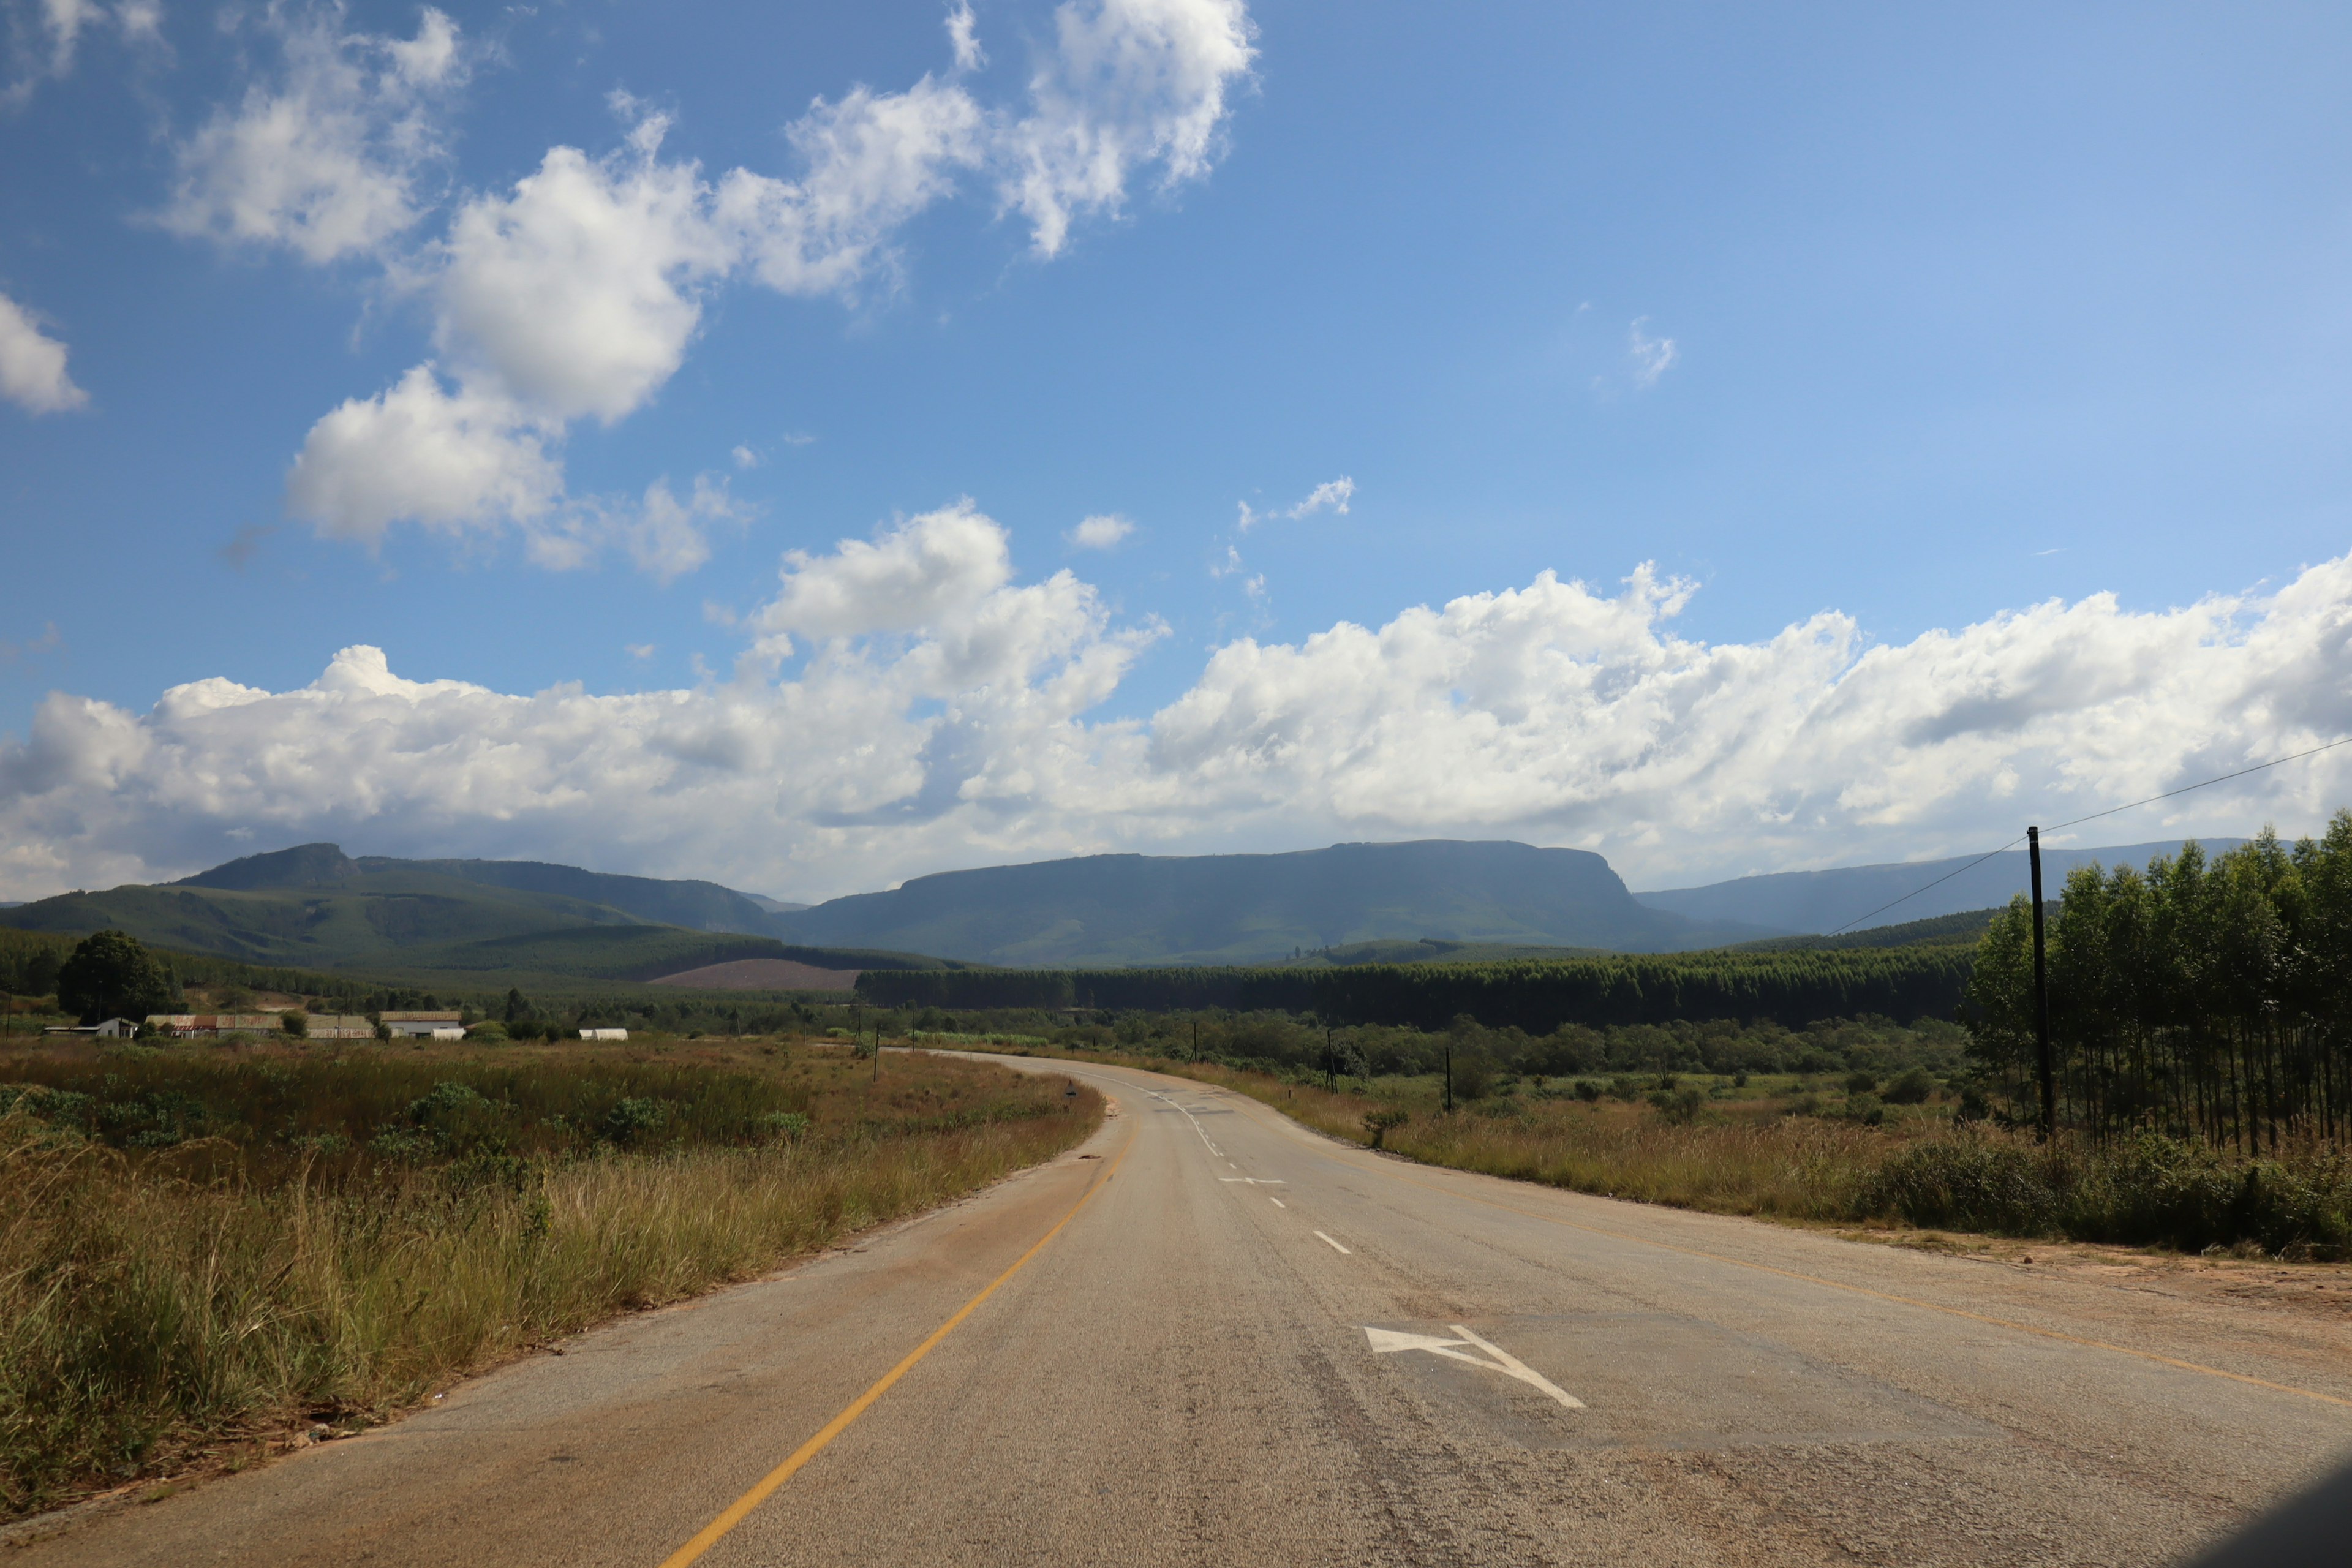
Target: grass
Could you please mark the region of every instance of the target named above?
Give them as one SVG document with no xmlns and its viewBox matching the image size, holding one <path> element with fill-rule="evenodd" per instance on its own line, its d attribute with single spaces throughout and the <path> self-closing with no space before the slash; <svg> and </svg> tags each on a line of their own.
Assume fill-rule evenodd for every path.
<svg viewBox="0 0 2352 1568">
<path fill-rule="evenodd" d="M 1706 1211 L 1811 1222 L 1901 1224 L 1969 1232 L 2330 1260 L 2352 1256 L 2352 1155 L 2326 1142 L 2306 1142 L 2254 1161 L 2149 1132 L 2100 1142 L 2068 1132 L 2045 1144 L 2023 1131 L 1956 1120 L 1951 1097 L 1938 1089 L 1918 1104 L 1890 1104 L 1860 1084 L 1799 1075 L 1759 1076 L 1744 1083 L 1714 1075 L 1627 1075 L 1570 1082 L 1518 1081 L 1445 1112 L 1435 1078 L 1383 1078 L 1334 1091 L 1309 1076 L 1152 1058 L 1139 1064 L 1244 1092 L 1328 1135 L 1425 1163 L 1609 1196 Z M 1133 1063 L 1129 1056 L 1031 1050 Z"/>
<path fill-rule="evenodd" d="M 203 1471 L 297 1441 L 315 1426 L 349 1431 L 383 1420 L 455 1378 L 612 1316 L 750 1278 L 863 1227 L 940 1203 L 1072 1146 L 1099 1123 L 1100 1100 L 982 1063 L 894 1055 L 881 1071 L 831 1047 L 767 1042 L 656 1053 L 585 1047 L 242 1053 L 203 1047 L 0 1058 L 0 1510 L 21 1515 L 141 1479 Z"/>
</svg>

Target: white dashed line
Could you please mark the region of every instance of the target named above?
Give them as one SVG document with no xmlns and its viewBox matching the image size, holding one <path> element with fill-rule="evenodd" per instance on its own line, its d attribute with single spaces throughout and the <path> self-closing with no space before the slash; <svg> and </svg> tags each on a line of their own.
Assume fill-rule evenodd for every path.
<svg viewBox="0 0 2352 1568">
<path fill-rule="evenodd" d="M 1284 1205 L 1280 1199 L 1269 1197 L 1269 1201 L 1273 1203 L 1278 1208 L 1286 1208 L 1286 1205 Z"/>
<path fill-rule="evenodd" d="M 1336 1250 L 1344 1255 L 1352 1255 L 1351 1250 L 1320 1230 L 1316 1230 L 1314 1234 Z"/>
</svg>

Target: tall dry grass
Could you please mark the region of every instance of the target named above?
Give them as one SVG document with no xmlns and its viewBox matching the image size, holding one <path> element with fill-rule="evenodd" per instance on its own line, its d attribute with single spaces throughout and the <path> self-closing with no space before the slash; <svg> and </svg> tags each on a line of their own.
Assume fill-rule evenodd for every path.
<svg viewBox="0 0 2352 1568">
<path fill-rule="evenodd" d="M 1952 1230 L 2204 1250 L 2221 1247 L 2289 1258 L 2352 1258 L 2352 1152 L 2320 1139 L 2263 1159 L 2242 1159 L 2201 1142 L 2145 1131 L 2101 1139 L 2068 1131 L 2044 1144 L 2029 1132 L 1955 1121 L 1929 1107 L 1877 1122 L 1795 1112 L 1817 1094 L 1714 1101 L 1696 1092 L 1682 1116 L 1639 1102 L 1536 1094 L 1495 1095 L 1444 1111 L 1430 1080 L 1381 1079 L 1366 1090 L 1334 1090 L 1281 1075 L 1150 1057 L 1138 1065 L 1244 1092 L 1328 1135 L 1429 1163 L 1610 1196 L 1713 1212 L 1813 1221 L 1906 1224 Z M 1111 1052 L 1031 1053 L 1134 1062 Z"/>
<path fill-rule="evenodd" d="M 864 1075 L 822 1066 L 815 1119 L 837 1136 L 635 1152 L 610 1146 L 570 1158 L 392 1162 L 328 1176 L 317 1166 L 222 1159 L 219 1139 L 158 1151 L 120 1149 L 64 1131 L 18 1101 L 0 1124 L 0 1509 L 20 1515 L 135 1478 L 203 1465 L 278 1442 L 317 1422 L 345 1429 L 382 1419 L 454 1377 L 626 1310 L 659 1304 L 756 1274 L 863 1227 L 944 1201 L 1072 1146 L 1098 1123 L 1100 1101 L 976 1064 L 893 1058 L 869 1107 L 900 1107 L 898 1120 L 841 1113 Z"/>
</svg>

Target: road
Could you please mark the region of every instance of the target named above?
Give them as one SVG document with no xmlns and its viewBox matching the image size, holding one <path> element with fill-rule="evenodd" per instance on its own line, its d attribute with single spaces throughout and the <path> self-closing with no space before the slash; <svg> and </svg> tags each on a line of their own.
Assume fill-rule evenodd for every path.
<svg viewBox="0 0 2352 1568">
<path fill-rule="evenodd" d="M 589 1564 L 1343 1564 L 2156 1563 L 2174 1560 L 2338 1461 L 2352 1446 L 2352 1331 L 2335 1321 L 1668 1210 L 1430 1169 L 1330 1142 L 1242 1097 L 1134 1070 L 1053 1065 L 1103 1088 L 1115 1113 L 1084 1150 L 777 1278 L 616 1323 L 457 1389 L 428 1413 L 152 1504 L 110 1510 L 11 1555 L 13 1564 L 360 1563 Z"/>
</svg>

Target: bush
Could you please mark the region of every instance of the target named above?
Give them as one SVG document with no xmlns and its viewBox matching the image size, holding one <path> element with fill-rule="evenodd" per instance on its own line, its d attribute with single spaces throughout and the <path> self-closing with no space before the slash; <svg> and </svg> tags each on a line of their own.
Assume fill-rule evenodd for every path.
<svg viewBox="0 0 2352 1568">
<path fill-rule="evenodd" d="M 1370 1147 L 1376 1150 L 1382 1148 L 1385 1136 L 1390 1130 L 1410 1122 L 1410 1113 L 1398 1108 L 1384 1108 L 1365 1114 L 1362 1119 L 1364 1126 L 1370 1135 Z"/>
<path fill-rule="evenodd" d="M 1915 1067 L 1901 1074 L 1886 1086 L 1882 1095 L 1886 1104 L 1915 1105 L 1923 1103 L 1932 1097 L 1937 1087 L 1935 1079 L 1924 1068 Z"/>
<path fill-rule="evenodd" d="M 1989 1136 L 1969 1136 L 1916 1145 L 1891 1157 L 1869 1181 L 1863 1202 L 1865 1209 L 1898 1215 L 1913 1225 L 2007 1234 L 2038 1234 L 2048 1228 L 2058 1216 L 2059 1200 L 2036 1154 L 2007 1139 Z"/>
<path fill-rule="evenodd" d="M 1843 1087 L 1849 1095 L 1871 1094 L 1877 1090 L 1880 1080 L 1876 1075 L 1867 1070 L 1857 1070 L 1849 1074 L 1844 1080 Z"/>
<path fill-rule="evenodd" d="M 307 1010 L 289 1009 L 280 1015 L 280 1026 L 283 1032 L 289 1037 L 307 1037 L 309 1026 L 309 1016 Z"/>
<path fill-rule="evenodd" d="M 1589 1079 L 1578 1079 L 1574 1086 L 1574 1092 L 1577 1099 L 1587 1103 L 1597 1102 L 1602 1096 L 1602 1086 L 1598 1082 Z"/>
<path fill-rule="evenodd" d="M 510 1037 L 504 1024 L 498 1020 L 492 1019 L 477 1024 L 467 1031 L 467 1040 L 478 1043 L 504 1043 L 509 1041 Z"/>
</svg>

